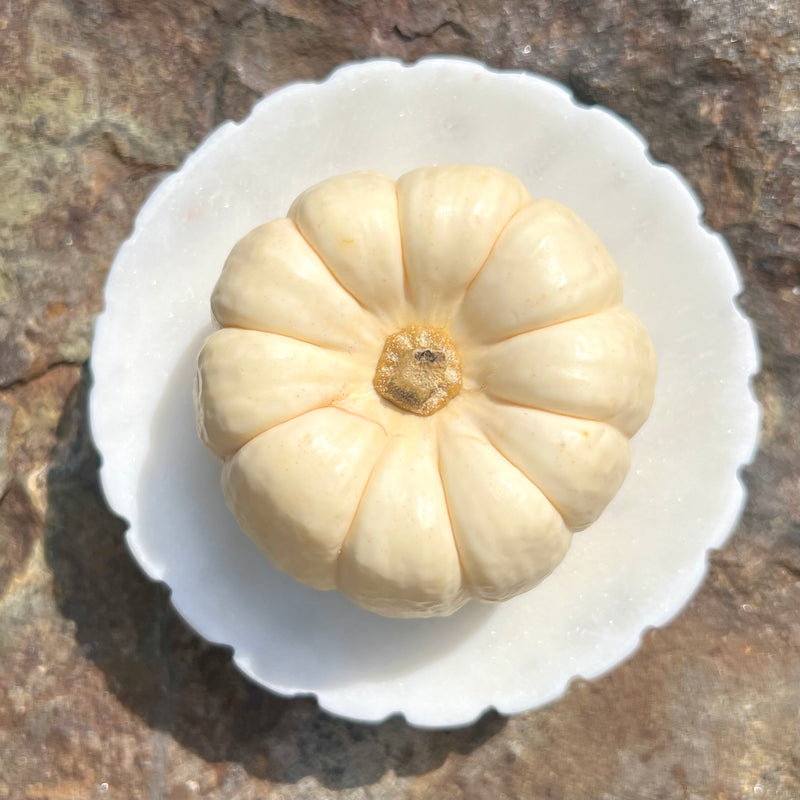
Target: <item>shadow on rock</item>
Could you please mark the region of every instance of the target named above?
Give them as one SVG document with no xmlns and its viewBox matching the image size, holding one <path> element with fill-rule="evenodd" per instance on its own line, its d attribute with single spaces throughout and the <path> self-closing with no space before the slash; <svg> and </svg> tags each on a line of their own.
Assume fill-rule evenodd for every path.
<svg viewBox="0 0 800 800">
<path fill-rule="evenodd" d="M 450 731 L 418 731 L 397 717 L 371 727 L 327 716 L 310 699 L 283 699 L 264 690 L 237 671 L 228 648 L 211 645 L 194 633 L 172 607 L 167 588 L 144 577 L 125 545 L 125 523 L 107 508 L 98 481 L 98 456 L 89 434 L 87 404 L 89 379 L 87 371 L 62 414 L 48 482 L 48 513 L 46 531 L 46 556 L 55 578 L 58 602 L 62 613 L 76 623 L 76 636 L 87 657 L 104 672 L 109 688 L 127 708 L 208 762 L 239 761 L 253 776 L 279 782 L 294 782 L 311 774 L 329 788 L 344 788 L 373 783 L 389 770 L 401 775 L 423 774 L 441 765 L 450 752 L 468 753 L 498 733 L 506 720 L 492 711 L 472 726 Z"/>
</svg>

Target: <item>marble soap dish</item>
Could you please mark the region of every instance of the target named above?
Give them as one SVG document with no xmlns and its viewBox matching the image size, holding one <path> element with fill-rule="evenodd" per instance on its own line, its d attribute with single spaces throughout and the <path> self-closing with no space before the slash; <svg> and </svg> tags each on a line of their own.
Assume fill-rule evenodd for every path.
<svg viewBox="0 0 800 800">
<path fill-rule="evenodd" d="M 707 551 L 722 544 L 738 518 L 745 497 L 737 470 L 754 455 L 760 416 L 748 384 L 759 363 L 753 330 L 734 302 L 740 288 L 738 271 L 722 239 L 703 226 L 698 203 L 675 171 L 650 161 L 644 141 L 626 124 L 604 109 L 580 107 L 558 84 L 529 74 L 492 72 L 476 62 L 436 57 L 409 67 L 383 59 L 342 68 L 321 84 L 294 84 L 262 100 L 244 122 L 220 127 L 149 198 L 111 270 L 92 352 L 91 427 L 102 458 L 101 479 L 110 506 L 129 522 L 128 545 L 146 573 L 169 586 L 176 609 L 204 638 L 233 647 L 235 663 L 255 681 L 283 695 L 314 694 L 325 710 L 353 719 L 373 722 L 399 712 L 415 726 L 446 727 L 468 724 L 491 706 L 506 714 L 529 709 L 559 697 L 572 677 L 594 678 L 632 654 L 645 628 L 666 624 L 686 603 L 705 576 Z M 534 197 L 550 198 L 573 208 L 603 239 L 624 275 L 625 302 L 644 322 L 660 357 L 656 400 L 650 419 L 632 442 L 633 467 L 622 489 L 596 525 L 576 535 L 565 561 L 537 589 L 497 607 L 474 602 L 447 619 L 391 620 L 369 614 L 335 593 L 316 593 L 273 569 L 238 528 L 225 507 L 219 483 L 219 465 L 195 435 L 192 384 L 196 355 L 210 328 L 208 299 L 228 251 L 241 236 L 260 223 L 283 215 L 299 191 L 331 175 L 362 169 L 374 169 L 395 177 L 419 165 L 474 162 L 500 167 L 520 177 Z"/>
</svg>

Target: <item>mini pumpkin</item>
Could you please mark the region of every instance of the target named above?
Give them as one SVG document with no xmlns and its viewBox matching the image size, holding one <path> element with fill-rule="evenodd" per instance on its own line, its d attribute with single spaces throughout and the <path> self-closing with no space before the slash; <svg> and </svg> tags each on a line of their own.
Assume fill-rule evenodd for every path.
<svg viewBox="0 0 800 800">
<path fill-rule="evenodd" d="M 299 195 L 286 217 L 267 223 L 245 236 L 230 253 L 212 296 L 212 311 L 221 328 L 208 338 L 199 357 L 195 391 L 198 431 L 205 444 L 223 461 L 222 484 L 226 501 L 237 521 L 275 566 L 318 590 L 338 589 L 358 605 L 390 617 L 449 615 L 472 597 L 499 602 L 534 587 L 564 558 L 573 532 L 592 524 L 619 490 L 630 464 L 629 440 L 649 415 L 655 383 L 655 357 L 649 337 L 638 319 L 622 306 L 621 275 L 598 237 L 572 211 L 552 201 L 532 199 L 520 180 L 498 169 L 464 165 L 421 168 L 394 180 L 370 171 L 329 178 Z"/>
</svg>

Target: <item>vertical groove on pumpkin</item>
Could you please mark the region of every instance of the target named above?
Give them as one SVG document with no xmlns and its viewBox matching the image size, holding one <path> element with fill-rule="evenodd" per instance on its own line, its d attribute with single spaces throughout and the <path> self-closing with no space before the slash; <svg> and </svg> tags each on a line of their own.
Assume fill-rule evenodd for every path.
<svg viewBox="0 0 800 800">
<path fill-rule="evenodd" d="M 323 257 L 306 238 L 294 219 L 290 218 L 297 231 L 307 245 L 314 253 L 337 284 L 349 295 L 354 299 L 357 304 L 367 312 L 379 315 L 375 310 L 368 307 L 349 289 L 343 284 L 336 274 L 332 271 Z"/>
<path fill-rule="evenodd" d="M 462 591 L 465 591 L 470 597 L 474 597 L 473 583 L 465 567 L 459 546 L 453 516 L 451 512 L 444 476 L 441 466 L 441 451 L 439 445 L 438 425 L 442 422 L 437 420 L 434 430 L 437 470 L 441 484 L 445 507 L 450 525 L 451 533 L 456 553 L 460 565 L 462 580 Z"/>
<path fill-rule="evenodd" d="M 448 326 L 451 326 L 453 320 L 457 315 L 464 301 L 469 290 L 481 273 L 489 261 L 495 249 L 503 234 L 515 217 L 523 210 L 534 203 L 535 199 L 530 200 L 518 208 L 509 218 L 498 233 L 486 257 L 478 269 L 465 286 L 460 299 L 454 305 L 453 311 L 448 320 Z"/>
<path fill-rule="evenodd" d="M 403 291 L 407 309 L 411 309 L 411 303 L 410 284 L 405 253 L 405 238 L 403 232 L 403 227 L 400 215 L 400 205 L 399 192 L 397 187 L 397 183 L 395 180 L 395 195 L 397 206 L 397 220 L 399 235 L 401 254 L 401 260 L 403 272 Z M 410 322 L 412 314 L 406 313 L 409 319 L 402 322 Z"/>
<path fill-rule="evenodd" d="M 481 431 L 487 440 L 503 459 L 504 459 L 522 474 L 544 497 L 556 511 L 559 515 L 567 528 L 572 531 L 572 527 L 567 523 L 565 513 L 541 487 L 528 473 L 522 466 L 518 464 L 502 450 L 489 432 L 485 430 L 479 425 Z"/>
<path fill-rule="evenodd" d="M 338 588 L 343 553 L 354 526 L 371 481 L 378 465 L 384 456 L 388 442 L 391 437 L 387 436 L 386 440 L 372 467 L 365 483 L 357 504 L 354 513 L 344 537 L 341 543 L 336 561 L 336 584 Z"/>
</svg>

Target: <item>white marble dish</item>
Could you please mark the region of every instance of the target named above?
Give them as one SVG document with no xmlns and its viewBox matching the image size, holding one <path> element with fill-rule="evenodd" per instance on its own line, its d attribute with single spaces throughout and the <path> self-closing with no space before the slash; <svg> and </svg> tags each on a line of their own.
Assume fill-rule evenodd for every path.
<svg viewBox="0 0 800 800">
<path fill-rule="evenodd" d="M 344 67 L 322 83 L 292 85 L 262 100 L 243 123 L 222 125 L 149 198 L 109 274 L 105 311 L 98 320 L 92 357 L 91 427 L 102 457 L 101 478 L 109 505 L 129 522 L 128 545 L 147 574 L 169 585 L 177 611 L 205 638 L 234 647 L 236 665 L 260 684 L 284 695 L 311 694 L 331 713 L 369 722 L 400 712 L 414 725 L 437 727 L 465 725 L 491 707 L 510 714 L 557 699 L 574 676 L 596 677 L 633 653 L 645 628 L 665 624 L 689 600 L 705 575 L 707 550 L 721 545 L 738 519 L 745 495 L 737 472 L 754 454 L 760 417 L 748 383 L 759 362 L 753 330 L 734 303 L 741 281 L 724 241 L 703 226 L 697 201 L 674 171 L 650 161 L 643 141 L 629 126 L 603 109 L 580 107 L 561 86 L 529 74 L 493 72 L 474 62 L 437 57 L 408 68 L 389 60 Z M 633 441 L 633 467 L 621 491 L 595 526 L 577 535 L 564 563 L 538 588 L 499 607 L 474 602 L 448 619 L 386 620 L 357 608 L 336 593 L 318 593 L 273 570 L 228 515 L 219 486 L 220 466 L 195 437 L 192 396 L 195 357 L 210 327 L 209 296 L 231 245 L 257 224 L 283 215 L 298 192 L 331 174 L 373 168 L 395 177 L 419 165 L 476 162 L 501 167 L 521 178 L 534 197 L 552 198 L 575 209 L 603 239 L 623 272 L 626 304 L 641 317 L 660 357 L 656 399 L 651 418 Z"/>
</svg>

